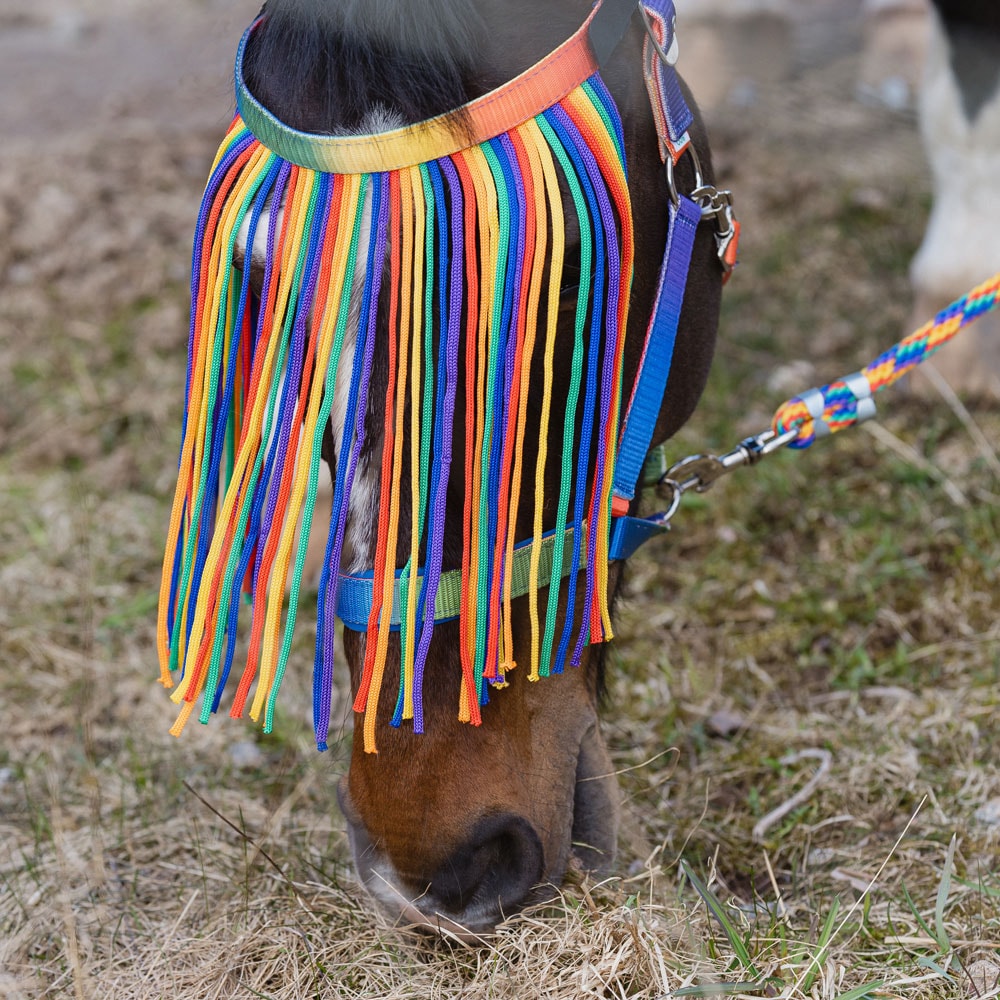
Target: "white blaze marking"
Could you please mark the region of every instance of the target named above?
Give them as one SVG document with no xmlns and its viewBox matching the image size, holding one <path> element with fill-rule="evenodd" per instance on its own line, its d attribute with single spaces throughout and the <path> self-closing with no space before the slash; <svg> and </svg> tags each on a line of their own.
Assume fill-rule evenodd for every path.
<svg viewBox="0 0 1000 1000">
<path fill-rule="evenodd" d="M 363 453 L 359 458 L 350 497 L 342 560 L 342 571 L 353 573 L 372 568 L 376 539 L 381 468 L 379 443 L 383 436 L 383 430 L 377 421 L 366 429 L 368 443 L 363 451 L 370 451 L 374 461 L 368 462 Z M 331 417 L 334 443 L 339 464 L 345 416 L 358 329 L 362 319 L 360 312 L 371 231 L 372 194 L 370 185 L 366 194 L 357 255 L 358 262 L 344 346 L 339 368 Z M 372 135 L 398 128 L 406 123 L 398 113 L 378 104 L 368 112 L 358 128 L 358 133 Z M 352 446 L 357 437 L 352 437 Z"/>
</svg>

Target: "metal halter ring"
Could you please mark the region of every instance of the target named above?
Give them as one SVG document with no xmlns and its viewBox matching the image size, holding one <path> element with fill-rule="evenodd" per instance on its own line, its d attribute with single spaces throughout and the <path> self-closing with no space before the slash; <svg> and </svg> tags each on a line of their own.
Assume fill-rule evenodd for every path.
<svg viewBox="0 0 1000 1000">
<path fill-rule="evenodd" d="M 671 42 L 669 50 L 665 51 L 657 40 L 652 24 L 643 4 L 639 2 L 638 7 L 644 22 L 645 30 L 650 42 L 656 53 L 663 63 L 670 67 L 675 67 L 679 56 L 679 48 L 676 31 L 676 16 L 672 19 L 671 30 Z"/>
<path fill-rule="evenodd" d="M 655 520 L 661 524 L 668 525 L 679 508 L 685 487 L 681 484 L 665 475 L 656 485 L 656 491 L 659 497 L 667 503 L 667 509 L 657 514 Z"/>
<path fill-rule="evenodd" d="M 693 144 L 689 142 L 681 155 L 688 154 L 693 162 L 695 174 L 694 190 L 691 196 L 692 200 L 697 200 L 693 195 L 709 190 L 705 183 L 699 158 Z M 664 160 L 664 164 L 669 196 L 675 209 L 679 206 L 679 194 L 676 184 L 674 169 L 675 165 L 673 159 L 668 153 Z M 701 213 L 705 216 L 705 208 L 703 204 Z"/>
</svg>

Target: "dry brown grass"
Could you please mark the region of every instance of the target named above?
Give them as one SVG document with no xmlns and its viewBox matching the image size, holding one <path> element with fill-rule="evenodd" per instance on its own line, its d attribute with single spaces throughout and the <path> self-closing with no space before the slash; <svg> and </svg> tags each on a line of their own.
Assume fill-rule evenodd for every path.
<svg viewBox="0 0 1000 1000">
<path fill-rule="evenodd" d="M 290 677 L 276 733 L 267 739 L 229 722 L 169 739 L 170 712 L 156 684 L 151 620 L 181 397 L 187 236 L 215 137 L 131 134 L 37 155 L 16 149 L 0 168 L 0 273 L 0 731 L 0 996 L 14 998 L 421 997 L 861 996 L 866 983 L 878 997 L 998 996 L 1000 784 L 997 750 L 999 483 L 961 414 L 891 398 L 886 427 L 922 460 L 858 431 L 801 456 L 784 455 L 685 505 L 674 535 L 636 560 L 612 662 L 607 728 L 626 803 L 621 875 L 600 885 L 572 876 L 555 902 L 510 922 L 486 948 L 427 941 L 378 925 L 353 879 L 332 786 L 347 747 L 318 759 L 309 748 L 307 678 Z M 927 200 L 912 126 L 844 99 L 853 66 L 843 63 L 774 97 L 768 145 L 759 144 L 751 119 L 719 123 L 720 163 L 737 190 L 747 233 L 744 263 L 731 288 L 724 343 L 708 398 L 675 452 L 723 447 L 762 427 L 784 389 L 767 380 L 777 361 L 807 361 L 823 380 L 851 369 L 897 335 L 908 306 L 905 265 L 918 237 Z M 754 842 L 753 825 L 804 785 L 822 760 L 830 769 L 802 803 Z M 1000 437 L 1000 413 L 971 409 L 988 443 Z M 681 867 L 682 859 L 709 889 L 716 916 Z M 958 507 L 944 479 L 969 501 Z"/>
</svg>

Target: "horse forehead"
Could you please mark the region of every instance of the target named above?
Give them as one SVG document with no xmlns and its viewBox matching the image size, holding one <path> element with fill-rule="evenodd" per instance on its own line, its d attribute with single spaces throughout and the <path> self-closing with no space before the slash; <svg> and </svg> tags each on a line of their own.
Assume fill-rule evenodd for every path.
<svg viewBox="0 0 1000 1000">
<path fill-rule="evenodd" d="M 319 0 L 268 0 L 267 11 L 296 21 L 322 33 L 344 33 L 403 49 L 428 59 L 453 59 L 466 57 L 482 34 L 481 9 L 511 5 L 493 0 L 356 0 L 341 3 Z"/>
</svg>

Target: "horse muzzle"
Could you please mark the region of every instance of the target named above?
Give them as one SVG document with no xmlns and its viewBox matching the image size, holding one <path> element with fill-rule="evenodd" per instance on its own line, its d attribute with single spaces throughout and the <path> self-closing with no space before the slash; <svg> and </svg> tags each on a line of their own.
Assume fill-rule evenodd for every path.
<svg viewBox="0 0 1000 1000">
<path fill-rule="evenodd" d="M 434 872 L 405 872 L 395 867 L 387 852 L 372 840 L 350 797 L 346 777 L 338 784 L 338 801 L 347 821 L 351 848 L 362 883 L 384 915 L 397 926 L 446 935 L 470 943 L 480 943 L 501 922 L 526 906 L 543 898 L 544 852 L 541 838 L 528 820 L 509 811 L 483 814 L 472 825 L 468 838 L 450 853 Z"/>
</svg>

